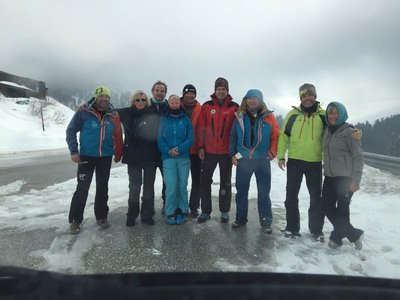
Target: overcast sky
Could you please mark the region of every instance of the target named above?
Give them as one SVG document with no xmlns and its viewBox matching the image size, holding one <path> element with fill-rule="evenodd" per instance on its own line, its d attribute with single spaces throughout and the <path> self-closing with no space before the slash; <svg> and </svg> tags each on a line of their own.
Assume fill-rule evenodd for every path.
<svg viewBox="0 0 400 300">
<path fill-rule="evenodd" d="M 291 105 L 299 105 L 298 87 L 307 81 L 317 86 L 318 99 L 325 107 L 331 101 L 340 101 L 347 106 L 351 121 L 363 121 L 400 112 L 400 0 L 276 0 L 207 0 L 191 1 L 175 0 L 117 1 L 95 0 L 91 1 L 73 0 L 0 0 L 0 41 L 0 70 L 45 81 L 49 89 L 58 86 L 95 87 L 100 84 L 127 91 L 142 89 L 149 92 L 153 83 L 160 79 L 168 84 L 168 94 L 175 93 L 180 95 L 184 84 L 191 83 L 197 87 L 199 102 L 205 102 L 213 91 L 215 78 L 222 76 L 229 81 L 231 94 L 238 103 L 248 89 L 255 88 L 262 90 L 267 105 L 279 114 L 286 114 Z"/>
</svg>

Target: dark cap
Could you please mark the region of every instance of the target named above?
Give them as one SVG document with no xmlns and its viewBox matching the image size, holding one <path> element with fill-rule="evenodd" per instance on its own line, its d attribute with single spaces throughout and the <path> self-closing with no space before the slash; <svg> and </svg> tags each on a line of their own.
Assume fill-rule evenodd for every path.
<svg viewBox="0 0 400 300">
<path fill-rule="evenodd" d="M 229 86 L 228 81 L 224 78 L 220 77 L 216 79 L 215 84 L 214 90 L 215 90 L 219 87 L 223 87 L 226 88 L 227 91 L 229 91 Z"/>
<path fill-rule="evenodd" d="M 195 95 L 196 97 L 197 91 L 196 93 L 196 89 L 192 84 L 188 84 L 184 86 L 186 87 L 183 88 L 182 95 L 182 96 L 186 95 L 184 94 L 188 92 L 193 92 Z"/>
</svg>

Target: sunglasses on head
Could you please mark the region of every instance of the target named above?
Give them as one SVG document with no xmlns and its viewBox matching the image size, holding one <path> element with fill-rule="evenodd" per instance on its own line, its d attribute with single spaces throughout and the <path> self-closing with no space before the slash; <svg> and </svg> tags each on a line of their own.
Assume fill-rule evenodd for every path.
<svg viewBox="0 0 400 300">
<path fill-rule="evenodd" d="M 147 100 L 143 98 L 141 99 L 135 99 L 135 102 L 146 102 Z"/>
</svg>

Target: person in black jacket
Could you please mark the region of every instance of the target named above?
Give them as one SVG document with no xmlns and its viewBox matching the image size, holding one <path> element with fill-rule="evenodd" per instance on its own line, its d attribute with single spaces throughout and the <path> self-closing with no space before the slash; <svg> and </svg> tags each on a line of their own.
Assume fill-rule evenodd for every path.
<svg viewBox="0 0 400 300">
<path fill-rule="evenodd" d="M 129 100 L 132 105 L 127 108 L 119 109 L 120 117 L 124 128 L 125 134 L 122 163 L 126 163 L 128 167 L 129 183 L 129 191 L 128 208 L 126 226 L 130 227 L 135 225 L 135 221 L 140 211 L 141 222 L 148 225 L 154 225 L 154 185 L 157 167 L 160 163 L 160 154 L 157 144 L 158 117 L 151 107 L 151 103 L 147 95 L 143 91 L 139 90 L 131 95 Z M 140 207 L 140 194 L 143 183 L 143 192 L 141 208 Z"/>
</svg>

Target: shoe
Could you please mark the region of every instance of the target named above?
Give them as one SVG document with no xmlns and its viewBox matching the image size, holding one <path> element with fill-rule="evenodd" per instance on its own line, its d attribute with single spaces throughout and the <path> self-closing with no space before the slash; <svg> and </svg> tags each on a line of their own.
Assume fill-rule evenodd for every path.
<svg viewBox="0 0 400 300">
<path fill-rule="evenodd" d="M 339 244 L 332 240 L 330 240 L 328 244 L 328 246 L 332 249 L 337 249 L 341 246 Z"/>
<path fill-rule="evenodd" d="M 325 238 L 323 233 L 320 233 L 316 234 L 312 234 L 312 238 L 316 241 L 323 242 L 325 241 Z"/>
<path fill-rule="evenodd" d="M 231 225 L 231 226 L 233 229 L 237 229 L 246 225 L 246 222 L 236 221 L 234 221 Z"/>
<path fill-rule="evenodd" d="M 364 236 L 364 232 L 362 232 L 359 238 L 354 242 L 355 248 L 357 250 L 361 250 L 363 247 L 363 241 L 362 243 Z"/>
<path fill-rule="evenodd" d="M 177 221 L 174 215 L 170 215 L 169 217 L 168 215 L 166 221 L 168 225 L 173 225 L 177 224 Z"/>
<path fill-rule="evenodd" d="M 105 218 L 97 220 L 97 224 L 102 228 L 104 229 L 109 227 L 110 225 L 110 223 L 106 220 L 108 219 Z"/>
<path fill-rule="evenodd" d="M 262 229 L 265 234 L 270 234 L 274 231 L 273 230 L 271 225 L 264 225 L 266 226 L 262 226 Z"/>
<path fill-rule="evenodd" d="M 221 223 L 228 223 L 229 221 L 229 213 L 227 212 L 221 212 Z"/>
<path fill-rule="evenodd" d="M 80 223 L 75 222 L 71 222 L 73 223 L 70 223 L 69 231 L 71 235 L 74 235 L 79 233 L 80 231 Z"/>
<path fill-rule="evenodd" d="M 191 210 L 191 213 L 189 215 L 190 218 L 194 219 L 199 217 L 199 211 L 198 213 L 197 209 L 195 210 Z"/>
<path fill-rule="evenodd" d="M 296 238 L 301 236 L 301 234 L 297 232 L 293 232 L 286 230 L 281 231 L 283 232 L 283 236 L 286 238 Z"/>
<path fill-rule="evenodd" d="M 153 225 L 155 224 L 155 221 L 151 218 L 147 219 L 141 219 L 141 223 L 152 226 Z"/>
<path fill-rule="evenodd" d="M 210 214 L 204 213 L 202 213 L 198 218 L 198 223 L 204 223 L 208 220 L 210 219 Z"/>
<path fill-rule="evenodd" d="M 181 225 L 185 223 L 185 219 L 184 219 L 183 215 L 179 214 L 176 216 L 176 223 L 177 225 Z"/>
<path fill-rule="evenodd" d="M 129 216 L 127 216 L 126 225 L 127 227 L 131 227 L 135 225 L 135 218 L 132 216 L 127 215 Z"/>
</svg>

